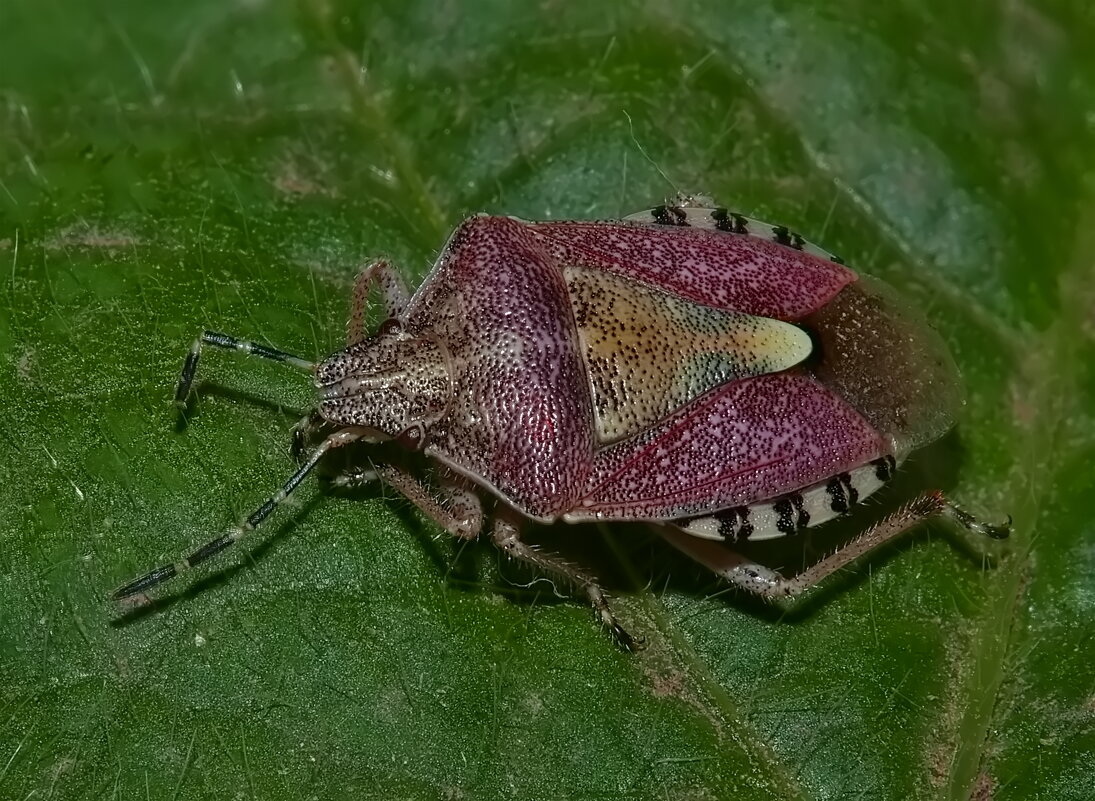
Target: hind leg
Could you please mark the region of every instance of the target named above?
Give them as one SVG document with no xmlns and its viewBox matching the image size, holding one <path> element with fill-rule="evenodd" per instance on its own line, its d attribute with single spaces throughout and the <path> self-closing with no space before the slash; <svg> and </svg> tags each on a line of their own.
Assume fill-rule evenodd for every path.
<svg viewBox="0 0 1095 801">
<path fill-rule="evenodd" d="M 772 569 L 749 560 L 719 543 L 692 536 L 681 530 L 667 529 L 660 532 L 672 545 L 740 588 L 770 599 L 799 595 L 865 554 L 894 539 L 926 520 L 937 517 L 947 517 L 972 532 L 996 539 L 1007 538 L 1011 520 L 1002 525 L 985 524 L 955 505 L 938 491 L 921 496 L 865 531 L 853 540 L 799 574 L 789 578 Z"/>
</svg>

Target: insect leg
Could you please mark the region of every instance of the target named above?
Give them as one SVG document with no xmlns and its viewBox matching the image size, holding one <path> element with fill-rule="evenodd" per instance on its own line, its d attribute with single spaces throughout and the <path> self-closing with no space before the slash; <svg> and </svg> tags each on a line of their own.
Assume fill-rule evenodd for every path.
<svg viewBox="0 0 1095 801">
<path fill-rule="evenodd" d="M 510 557 L 527 563 L 543 571 L 565 579 L 584 592 L 603 623 L 610 629 L 620 646 L 628 650 L 640 650 L 644 645 L 644 639 L 634 638 L 621 626 L 611 608 L 603 590 L 594 578 L 557 555 L 535 549 L 523 541 L 516 526 L 500 516 L 495 521 L 491 536 L 494 543 Z"/>
<path fill-rule="evenodd" d="M 205 330 L 193 343 L 186 357 L 176 389 L 175 404 L 183 408 L 193 382 L 203 345 L 211 345 L 222 349 L 235 351 L 287 364 L 297 368 L 310 371 L 316 367 L 315 363 L 294 355 L 261 344 L 235 338 L 226 334 Z"/>
<path fill-rule="evenodd" d="M 331 478 L 331 487 L 342 490 L 354 490 L 365 487 L 381 479 L 375 468 L 356 465 L 339 472 Z"/>
<path fill-rule="evenodd" d="M 997 539 L 1007 538 L 1012 520 L 1002 525 L 991 525 L 980 521 L 951 502 L 942 493 L 932 492 L 921 496 L 865 531 L 856 538 L 817 563 L 791 578 L 786 578 L 778 572 L 749 560 L 717 542 L 698 539 L 675 529 L 659 532 L 673 545 L 739 587 L 768 598 L 795 596 L 807 590 L 868 552 L 894 539 L 923 521 L 936 517 L 949 517 L 971 532 Z"/>
<path fill-rule="evenodd" d="M 479 498 L 472 490 L 453 484 L 447 484 L 441 488 L 442 499 L 438 497 L 407 471 L 392 465 L 376 465 L 375 472 L 377 477 L 404 495 L 424 513 L 453 536 L 463 539 L 474 539 L 482 529 L 483 515 Z"/>
<path fill-rule="evenodd" d="M 302 462 L 306 452 L 306 448 L 310 440 L 322 427 L 325 421 L 317 409 L 313 409 L 310 413 L 300 420 L 292 429 L 290 452 L 291 458 L 298 464 Z"/>
<path fill-rule="evenodd" d="M 402 316 L 411 296 L 411 294 L 399 273 L 392 269 L 388 261 L 380 260 L 369 265 L 356 279 L 352 295 L 351 315 L 347 327 L 347 345 L 353 345 L 364 339 L 369 295 L 373 285 L 379 286 L 385 319 Z"/>
<path fill-rule="evenodd" d="M 315 467 L 326 452 L 332 448 L 346 444 L 359 438 L 362 434 L 352 429 L 343 429 L 333 434 L 325 440 L 310 454 L 304 463 L 282 486 L 278 491 L 267 499 L 259 508 L 233 529 L 201 546 L 180 561 L 163 565 L 120 587 L 111 594 L 112 600 L 122 600 L 150 589 L 207 560 L 239 541 L 263 522 L 299 485 Z"/>
</svg>

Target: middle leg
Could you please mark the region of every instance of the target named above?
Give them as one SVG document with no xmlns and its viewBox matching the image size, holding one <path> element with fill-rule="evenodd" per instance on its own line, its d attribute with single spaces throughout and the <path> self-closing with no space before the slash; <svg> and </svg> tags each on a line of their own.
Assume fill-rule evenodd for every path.
<svg viewBox="0 0 1095 801">
<path fill-rule="evenodd" d="M 535 549 L 521 539 L 518 527 L 500 515 L 495 521 L 491 534 L 492 541 L 508 556 L 531 565 L 540 570 L 563 579 L 584 592 L 602 621 L 609 629 L 622 647 L 630 651 L 642 649 L 645 641 L 641 638 L 635 639 L 622 627 L 612 610 L 603 589 L 592 576 L 559 556 Z"/>
<path fill-rule="evenodd" d="M 484 517 L 479 496 L 472 490 L 453 482 L 443 482 L 439 491 L 432 490 L 407 471 L 394 465 L 377 464 L 345 473 L 334 480 L 336 486 L 349 488 L 361 486 L 380 480 L 400 492 L 428 517 L 452 535 L 461 539 L 474 539 L 482 529 Z M 592 576 L 557 555 L 538 550 L 521 540 L 517 526 L 503 516 L 495 518 L 490 539 L 508 556 L 568 582 L 583 591 L 605 625 L 609 628 L 620 645 L 629 651 L 643 648 L 644 639 L 632 637 L 620 624 L 611 609 L 604 591 Z"/>
</svg>

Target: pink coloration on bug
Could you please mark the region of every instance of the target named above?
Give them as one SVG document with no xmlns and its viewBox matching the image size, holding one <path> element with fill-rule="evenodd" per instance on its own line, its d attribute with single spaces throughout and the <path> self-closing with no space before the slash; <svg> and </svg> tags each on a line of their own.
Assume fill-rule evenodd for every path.
<svg viewBox="0 0 1095 801">
<path fill-rule="evenodd" d="M 662 520 L 696 516 L 717 508 L 739 506 L 801 488 L 886 455 L 889 445 L 857 412 L 811 377 L 795 373 L 784 373 L 736 382 L 707 394 L 651 431 L 602 451 L 579 508 L 566 516 L 573 520 L 602 517 Z"/>
<path fill-rule="evenodd" d="M 630 278 L 704 305 L 785 320 L 798 320 L 823 306 L 857 275 L 842 265 L 752 236 L 726 236 L 723 232 L 694 228 L 668 227 L 654 229 L 629 223 L 562 222 L 530 224 L 537 234 L 544 238 L 546 247 L 556 265 L 583 264 Z"/>
<path fill-rule="evenodd" d="M 946 432 L 960 401 L 958 374 L 941 339 L 878 283 L 864 279 L 795 233 L 726 211 L 681 203 L 615 222 L 528 222 L 506 217 L 474 217 L 457 228 L 430 275 L 412 296 L 384 262 L 366 270 L 355 289 L 348 347 L 317 365 L 268 347 L 207 331 L 192 345 L 175 398 L 184 404 L 203 344 L 244 352 L 314 371 L 318 408 L 296 431 L 295 452 L 314 434 L 326 435 L 285 485 L 242 524 L 176 563 L 164 566 L 118 589 L 115 598 L 132 597 L 225 549 L 263 521 L 331 449 L 353 442 L 401 444 L 441 466 L 433 486 L 424 485 L 398 458 L 350 470 L 343 483 L 384 479 L 455 536 L 473 537 L 484 527 L 481 493 L 499 499 L 490 536 L 508 554 L 577 583 L 624 645 L 636 644 L 618 624 L 593 576 L 520 540 L 520 521 L 609 519 L 663 523 L 667 539 L 739 586 L 768 596 L 793 595 L 929 515 L 946 515 L 973 531 L 1001 538 L 1008 528 L 982 524 L 935 492 L 923 496 L 800 576 L 789 579 L 732 553 L 725 543 L 790 534 L 845 513 L 884 483 L 909 452 Z M 371 286 L 380 289 L 388 318 L 371 337 L 364 332 L 365 306 Z"/>
<path fill-rule="evenodd" d="M 814 483 L 892 452 L 891 432 L 877 432 L 863 416 L 806 370 L 763 375 L 725 384 L 695 398 L 659 424 L 620 444 L 599 444 L 590 423 L 595 405 L 612 399 L 593 397 L 564 271 L 576 268 L 609 271 L 690 301 L 707 294 L 710 308 L 789 320 L 802 319 L 821 308 L 856 277 L 848 268 L 759 239 L 705 230 L 653 229 L 631 223 L 528 223 L 505 217 L 476 217 L 462 225 L 407 308 L 399 334 L 376 337 L 331 358 L 316 371 L 321 395 L 352 371 L 375 376 L 375 352 L 393 349 L 392 339 L 443 343 L 451 392 L 444 413 L 422 418 L 400 413 L 393 423 L 394 401 L 389 389 L 360 388 L 335 406 L 325 400 L 320 412 L 335 425 L 374 427 L 393 437 L 416 423 L 426 426 L 425 454 L 489 488 L 525 515 L 543 521 L 597 517 L 668 520 L 773 497 Z M 418 371 L 420 365 L 405 359 L 406 369 Z M 634 394 L 617 402 L 635 403 Z"/>
</svg>

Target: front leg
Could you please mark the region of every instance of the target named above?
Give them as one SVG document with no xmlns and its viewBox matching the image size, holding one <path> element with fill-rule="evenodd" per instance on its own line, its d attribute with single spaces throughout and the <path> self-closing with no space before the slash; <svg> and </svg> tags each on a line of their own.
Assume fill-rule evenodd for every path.
<svg viewBox="0 0 1095 801">
<path fill-rule="evenodd" d="M 342 487 L 357 487 L 379 480 L 399 491 L 428 517 L 452 535 L 462 539 L 475 539 L 482 529 L 484 517 L 478 495 L 472 490 L 455 482 L 443 480 L 441 488 L 434 492 L 407 471 L 392 465 L 375 465 L 368 469 L 358 469 L 335 478 L 334 485 Z M 621 646 L 628 650 L 639 650 L 645 642 L 631 636 L 618 621 L 611 609 L 604 591 L 593 577 L 557 555 L 538 550 L 521 540 L 517 526 L 502 514 L 495 519 L 491 534 L 492 541 L 508 556 L 531 565 L 544 572 L 563 579 L 582 590 Z"/>
<path fill-rule="evenodd" d="M 434 490 L 426 486 L 409 472 L 397 466 L 386 464 L 376 464 L 366 468 L 355 468 L 334 478 L 332 482 L 334 486 L 345 489 L 361 487 L 379 480 L 400 492 L 428 517 L 451 535 L 460 539 L 475 539 L 483 527 L 484 516 L 478 495 L 472 490 L 453 481 L 443 479 L 440 488 Z"/>
<path fill-rule="evenodd" d="M 380 290 L 384 319 L 398 318 L 402 316 L 411 297 L 410 292 L 400 274 L 394 270 L 387 261 L 381 260 L 373 263 L 358 275 L 353 288 L 351 314 L 347 328 L 347 344 L 351 346 L 363 340 L 366 336 L 365 328 L 370 290 L 375 284 Z"/>
<path fill-rule="evenodd" d="M 296 423 L 292 429 L 290 451 L 291 458 L 298 463 L 302 463 L 307 447 L 316 435 L 325 425 L 325 421 L 316 408 Z"/>
</svg>

